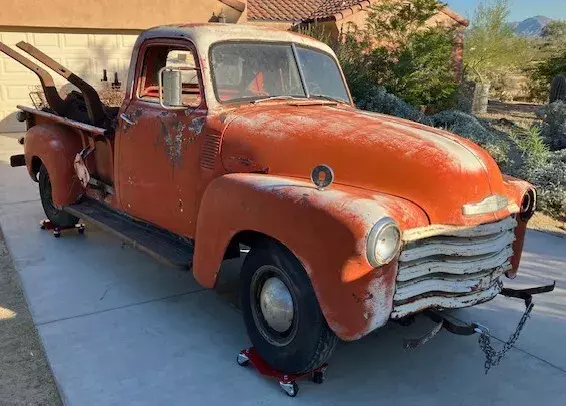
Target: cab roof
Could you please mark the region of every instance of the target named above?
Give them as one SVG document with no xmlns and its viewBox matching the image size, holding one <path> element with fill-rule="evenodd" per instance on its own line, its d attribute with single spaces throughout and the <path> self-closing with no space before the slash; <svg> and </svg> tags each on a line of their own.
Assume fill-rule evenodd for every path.
<svg viewBox="0 0 566 406">
<path fill-rule="evenodd" d="M 257 25 L 233 24 L 208 23 L 206 24 L 186 24 L 168 25 L 151 28 L 143 32 L 138 39 L 138 44 L 148 39 L 157 38 L 184 38 L 192 41 L 201 52 L 205 52 L 213 43 L 227 41 L 249 41 L 272 42 L 291 42 L 308 46 L 320 49 L 330 54 L 334 54 L 330 47 L 323 43 L 305 35 L 296 33 Z"/>
</svg>

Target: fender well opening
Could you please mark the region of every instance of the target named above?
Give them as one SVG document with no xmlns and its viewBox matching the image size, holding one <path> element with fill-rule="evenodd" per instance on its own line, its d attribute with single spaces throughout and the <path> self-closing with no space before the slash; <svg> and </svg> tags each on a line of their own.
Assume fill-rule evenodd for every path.
<svg viewBox="0 0 566 406">
<path fill-rule="evenodd" d="M 42 162 L 40 158 L 36 156 L 32 156 L 31 167 L 31 171 L 30 175 L 31 175 L 33 180 L 37 182 L 38 182 L 38 174 L 42 164 Z"/>
<path fill-rule="evenodd" d="M 217 276 L 214 289 L 221 295 L 226 295 L 228 299 L 239 305 L 237 298 L 240 273 L 245 257 L 250 250 L 259 245 L 270 241 L 274 241 L 281 245 L 281 243 L 273 238 L 260 232 L 248 230 L 244 230 L 237 233 L 232 237 L 225 250 L 223 261 Z"/>
</svg>

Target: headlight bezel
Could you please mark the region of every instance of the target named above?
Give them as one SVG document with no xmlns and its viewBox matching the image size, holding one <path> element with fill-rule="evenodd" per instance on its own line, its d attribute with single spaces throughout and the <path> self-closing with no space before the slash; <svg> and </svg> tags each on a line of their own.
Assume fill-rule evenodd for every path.
<svg viewBox="0 0 566 406">
<path fill-rule="evenodd" d="M 390 217 L 382 217 L 371 229 L 367 239 L 367 253 L 366 253 L 368 261 L 373 267 L 380 267 L 389 263 L 397 256 L 401 246 L 402 238 L 401 231 L 396 221 Z M 388 257 L 384 257 L 377 252 L 377 243 L 382 233 L 390 228 L 394 228 L 397 232 L 398 237 L 394 249 Z"/>
<path fill-rule="evenodd" d="M 520 212 L 520 217 L 522 221 L 527 221 L 531 219 L 534 214 L 536 210 L 537 200 L 537 194 L 535 189 L 529 189 L 524 195 L 521 201 Z"/>
</svg>

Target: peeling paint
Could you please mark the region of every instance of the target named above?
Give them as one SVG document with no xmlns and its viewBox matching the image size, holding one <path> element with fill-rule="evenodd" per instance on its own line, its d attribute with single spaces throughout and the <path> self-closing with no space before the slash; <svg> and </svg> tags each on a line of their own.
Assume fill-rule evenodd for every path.
<svg viewBox="0 0 566 406">
<path fill-rule="evenodd" d="M 188 128 L 188 129 L 195 134 L 195 137 L 201 134 L 202 131 L 205 123 L 205 117 L 197 117 L 192 120 Z"/>
<path fill-rule="evenodd" d="M 186 126 L 181 122 L 175 122 L 169 125 L 162 119 L 161 122 L 161 136 L 165 148 L 165 152 L 169 159 L 172 165 L 176 165 L 181 164 L 182 160 L 183 132 Z"/>
</svg>

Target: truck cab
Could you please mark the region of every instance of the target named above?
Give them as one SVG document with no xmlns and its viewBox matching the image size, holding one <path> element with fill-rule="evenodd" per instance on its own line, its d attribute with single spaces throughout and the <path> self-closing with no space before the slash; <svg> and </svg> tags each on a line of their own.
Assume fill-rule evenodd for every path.
<svg viewBox="0 0 566 406">
<path fill-rule="evenodd" d="M 393 117 L 356 110 L 335 54 L 328 46 L 304 35 L 252 26 L 205 24 L 156 27 L 141 33 L 133 51 L 124 101 L 119 111 L 102 106 L 88 86 L 37 50 L 26 50 L 82 89 L 82 108 L 77 109 L 51 95 L 51 108 L 44 111 L 19 106 L 28 128 L 21 160 L 39 186 L 43 205 L 49 220 L 61 227 L 71 227 L 81 218 L 95 223 L 161 260 L 191 269 L 198 282 L 209 289 L 215 286 L 223 259 L 239 256 L 241 244 L 251 248 L 240 274 L 240 299 L 248 333 L 259 354 L 272 367 L 288 373 L 302 373 L 322 364 L 330 357 L 338 340 L 354 341 L 385 325 L 390 320 L 402 320 L 425 310 L 461 308 L 488 301 L 501 292 L 503 277 L 514 278 L 519 266 L 527 223 L 535 209 L 536 191 L 526 182 L 502 175 L 492 157 L 479 146 L 448 132 Z M 49 77 L 35 69 L 49 94 Z"/>
</svg>

